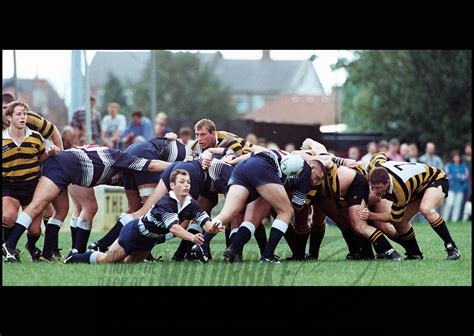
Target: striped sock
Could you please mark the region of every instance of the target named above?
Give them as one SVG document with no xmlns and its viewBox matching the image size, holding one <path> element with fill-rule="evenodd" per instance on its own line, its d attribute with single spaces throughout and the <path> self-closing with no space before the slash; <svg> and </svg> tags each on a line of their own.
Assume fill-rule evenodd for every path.
<svg viewBox="0 0 474 336">
<path fill-rule="evenodd" d="M 389 242 L 385 237 L 381 231 L 377 229 L 373 233 L 368 239 L 370 243 L 374 246 L 374 248 L 378 254 L 383 254 L 393 248 Z"/>
<path fill-rule="evenodd" d="M 430 224 L 433 229 L 444 242 L 445 245 L 450 244 L 454 245 L 455 247 L 455 244 L 450 234 L 445 221 L 443 217 L 441 215 L 439 218 L 432 223 L 430 223 Z"/>
</svg>

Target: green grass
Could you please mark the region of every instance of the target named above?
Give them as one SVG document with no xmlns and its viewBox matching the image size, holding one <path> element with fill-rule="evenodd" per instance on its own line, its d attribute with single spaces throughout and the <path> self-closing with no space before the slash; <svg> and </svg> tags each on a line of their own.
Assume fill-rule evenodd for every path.
<svg viewBox="0 0 474 336">
<path fill-rule="evenodd" d="M 457 261 L 445 261 L 446 254 L 441 240 L 427 223 L 415 223 L 417 238 L 425 257 L 423 261 L 403 261 L 399 262 L 381 261 L 345 261 L 347 248 L 338 229 L 332 226 L 327 229 L 318 261 L 294 262 L 283 262 L 279 265 L 259 264 L 258 248 L 253 238 L 244 251 L 244 263 L 226 264 L 221 259 L 225 247 L 223 234 L 218 235 L 210 245 L 214 259 L 208 264 L 176 262 L 170 260 L 179 242 L 176 238 L 165 244 L 156 246 L 152 253 L 156 256 L 163 255 L 164 262 L 155 263 L 98 265 L 51 263 L 33 263 L 24 247 L 25 237 L 23 237 L 18 246 L 23 251 L 21 264 L 3 264 L 3 285 L 12 286 L 172 286 L 196 285 L 227 286 L 232 285 L 243 286 L 418 286 L 472 286 L 471 269 L 471 223 L 449 223 L 450 231 L 461 252 L 461 259 Z M 283 258 L 291 254 L 284 239 L 277 248 L 276 254 Z M 66 254 L 70 243 L 70 234 L 60 232 L 60 244 Z M 93 233 L 89 242 L 101 237 L 103 233 Z M 405 250 L 393 242 L 394 247 L 401 253 Z M 37 245 L 42 247 L 42 238 Z"/>
</svg>

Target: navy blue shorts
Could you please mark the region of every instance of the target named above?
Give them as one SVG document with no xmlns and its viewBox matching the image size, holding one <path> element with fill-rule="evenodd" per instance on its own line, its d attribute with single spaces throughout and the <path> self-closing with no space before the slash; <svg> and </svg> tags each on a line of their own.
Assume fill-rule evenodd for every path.
<svg viewBox="0 0 474 336">
<path fill-rule="evenodd" d="M 234 184 L 243 186 L 249 190 L 250 194 L 247 200 L 247 204 L 253 201 L 259 197 L 256 187 L 260 186 L 260 185 L 272 183 L 282 185 L 281 181 L 276 170 L 275 165 L 268 160 L 260 156 L 253 156 L 248 159 L 238 164 L 234 169 L 228 183 L 229 187 Z"/>
<path fill-rule="evenodd" d="M 118 238 L 118 244 L 126 251 L 127 255 L 131 255 L 135 251 L 148 251 L 152 250 L 155 244 L 155 239 L 149 238 L 144 236 L 140 234 L 138 227 L 138 218 L 126 224 L 122 229 Z"/>
<path fill-rule="evenodd" d="M 127 190 L 138 190 L 138 186 L 146 184 L 158 184 L 161 177 L 161 173 L 152 172 L 144 171 L 143 172 L 132 170 L 124 170 L 124 188 Z M 150 160 L 166 160 L 167 158 L 162 159 L 164 148 L 160 148 L 155 145 L 149 141 L 145 141 L 137 144 L 134 144 L 126 149 L 124 152 L 131 155 Z"/>
<path fill-rule="evenodd" d="M 61 165 L 55 157 L 51 156 L 42 163 L 41 169 L 42 173 L 41 174 L 49 179 L 54 182 L 61 192 L 64 191 L 71 182 L 67 176 Z"/>
</svg>

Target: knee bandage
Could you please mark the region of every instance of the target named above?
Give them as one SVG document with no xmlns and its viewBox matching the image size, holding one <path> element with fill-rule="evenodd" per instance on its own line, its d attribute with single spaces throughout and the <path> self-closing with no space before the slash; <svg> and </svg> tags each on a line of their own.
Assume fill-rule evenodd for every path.
<svg viewBox="0 0 474 336">
<path fill-rule="evenodd" d="M 155 189 L 156 188 L 141 188 L 140 187 L 139 192 L 140 197 L 147 197 L 151 195 Z"/>
</svg>

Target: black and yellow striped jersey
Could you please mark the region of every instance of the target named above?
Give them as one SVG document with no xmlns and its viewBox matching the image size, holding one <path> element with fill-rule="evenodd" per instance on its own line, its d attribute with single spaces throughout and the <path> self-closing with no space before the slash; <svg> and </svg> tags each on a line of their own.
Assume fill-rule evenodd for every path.
<svg viewBox="0 0 474 336">
<path fill-rule="evenodd" d="M 337 166 L 335 163 L 331 168 L 326 167 L 326 171 L 324 179 L 313 181 L 312 186 L 306 197 L 305 204 L 308 204 L 312 202 L 315 202 L 322 197 L 330 197 L 339 200 L 341 199 L 340 192 L 340 185 L 339 180 L 337 176 Z M 306 151 L 307 154 L 315 156 L 315 154 L 311 149 Z M 328 153 L 322 153 L 319 155 L 324 155 L 333 156 Z"/>
<path fill-rule="evenodd" d="M 384 197 L 393 201 L 391 212 L 391 221 L 397 223 L 402 221 L 405 212 L 408 204 L 420 193 L 424 191 L 434 181 L 448 178 L 443 170 L 420 163 L 389 161 L 384 153 L 375 153 L 372 158 L 369 165 L 370 170 L 376 167 L 382 167 L 386 169 L 389 174 L 390 180 L 390 185 L 388 191 Z"/>
<path fill-rule="evenodd" d="M 53 133 L 55 128 L 53 124 L 49 121 L 45 119 L 40 115 L 32 111 L 28 111 L 27 114 L 27 119 L 26 124 L 29 129 L 40 133 L 44 139 L 46 139 L 50 138 Z"/>
<path fill-rule="evenodd" d="M 22 143 L 18 146 L 11 137 L 7 129 L 3 130 L 2 137 L 2 181 L 9 183 L 23 181 L 30 181 L 40 177 L 40 164 L 39 160 L 41 156 L 45 151 L 45 146 L 42 136 L 37 132 L 26 128 L 26 135 Z"/>
<path fill-rule="evenodd" d="M 324 179 L 320 180 L 314 181 L 312 186 L 310 190 L 307 195 L 305 203 L 308 204 L 322 197 L 326 197 L 335 198 L 339 202 L 344 202 L 344 198 L 341 196 L 340 183 L 338 178 L 337 171 L 338 166 L 335 164 L 330 168 L 326 168 L 326 175 Z M 368 173 L 362 164 L 358 164 L 355 168 L 350 168 L 360 173 L 365 177 L 368 178 Z M 331 158 L 336 157 L 329 153 L 320 153 L 319 155 L 323 156 L 326 155 Z M 314 155 L 314 153 L 311 149 L 305 152 L 310 155 Z"/>
<path fill-rule="evenodd" d="M 215 147 L 226 148 L 230 149 L 238 156 L 245 154 L 242 150 L 244 148 L 248 148 L 252 146 L 252 144 L 244 139 L 232 133 L 224 131 L 216 131 L 216 143 Z M 197 140 L 195 140 L 191 145 L 191 149 L 198 154 L 203 153 Z"/>
</svg>

